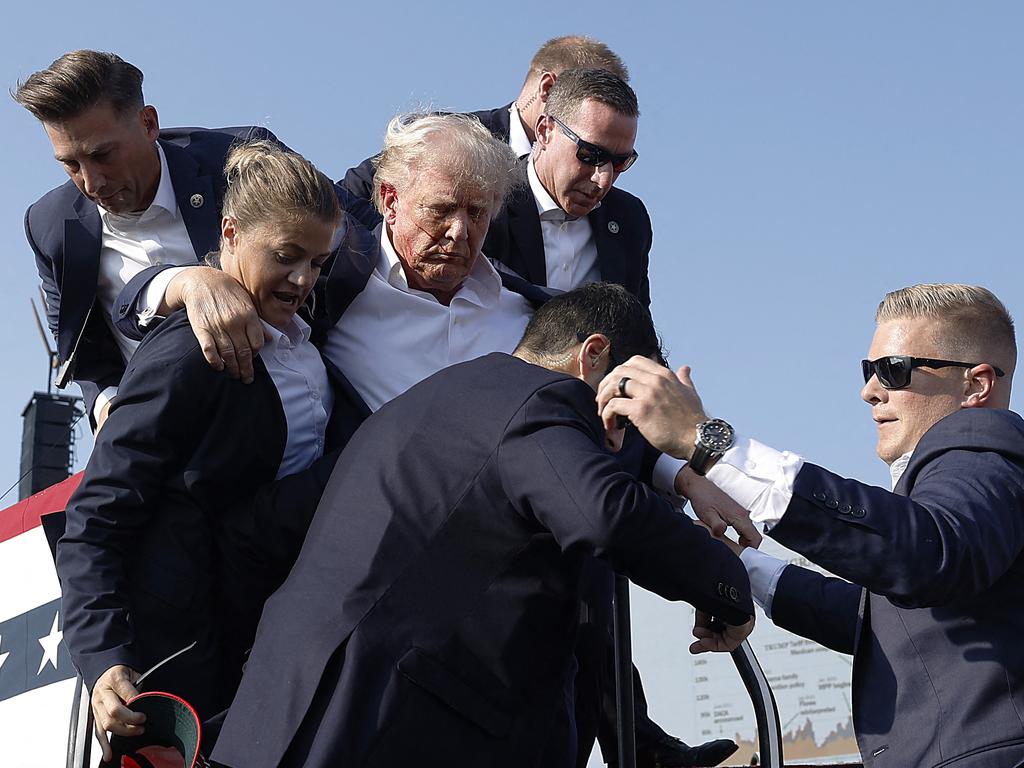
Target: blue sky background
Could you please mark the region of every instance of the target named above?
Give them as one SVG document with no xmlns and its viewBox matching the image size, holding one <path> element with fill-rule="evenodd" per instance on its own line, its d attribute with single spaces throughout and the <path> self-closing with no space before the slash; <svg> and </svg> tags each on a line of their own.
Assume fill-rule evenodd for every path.
<svg viewBox="0 0 1024 768">
<path fill-rule="evenodd" d="M 464 110 L 496 107 L 515 98 L 535 47 L 555 34 L 584 33 L 603 39 L 627 61 L 642 109 L 637 144 L 641 159 L 618 183 L 645 200 L 655 226 L 651 270 L 655 317 L 675 364 L 689 363 L 708 410 L 757 438 L 859 479 L 886 485 L 888 472 L 873 454 L 874 432 L 867 406 L 859 401 L 859 363 L 871 339 L 873 310 L 885 291 L 917 282 L 970 282 L 988 286 L 1024 322 L 1024 92 L 1024 5 L 1010 2 L 716 3 L 520 3 L 516 5 L 461 2 L 353 4 L 175 3 L 176 16 L 163 3 L 20 3 L 6 9 L 0 37 L 0 77 L 6 89 L 69 49 L 88 47 L 115 51 L 144 70 L 146 100 L 157 107 L 163 126 L 263 124 L 335 178 L 378 148 L 386 121 L 394 112 L 423 105 Z M 2 175 L 0 182 L 0 250 L 3 254 L 0 310 L 5 356 L 0 415 L 0 492 L 18 479 L 22 408 L 34 389 L 45 388 L 45 361 L 28 305 L 38 282 L 21 224 L 25 207 L 64 178 L 41 127 L 7 97 L 0 99 Z"/>
</svg>

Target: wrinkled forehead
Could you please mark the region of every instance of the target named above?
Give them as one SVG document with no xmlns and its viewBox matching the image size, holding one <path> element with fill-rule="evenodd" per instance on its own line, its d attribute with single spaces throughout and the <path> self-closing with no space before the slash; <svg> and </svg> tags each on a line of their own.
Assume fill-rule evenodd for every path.
<svg viewBox="0 0 1024 768">
<path fill-rule="evenodd" d="M 445 165 L 441 162 L 432 162 L 423 168 L 414 170 L 409 179 L 406 192 L 414 198 L 419 205 L 431 207 L 478 207 L 489 208 L 494 204 L 496 195 L 494 191 L 480 183 L 479 175 L 472 173 L 473 169 L 460 169 Z"/>
</svg>

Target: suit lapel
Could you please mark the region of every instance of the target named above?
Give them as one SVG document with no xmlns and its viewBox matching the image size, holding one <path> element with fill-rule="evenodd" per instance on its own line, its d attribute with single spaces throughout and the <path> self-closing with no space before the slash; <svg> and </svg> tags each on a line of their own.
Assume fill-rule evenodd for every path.
<svg viewBox="0 0 1024 768">
<path fill-rule="evenodd" d="M 546 285 L 547 273 L 541 225 L 536 201 L 529 183 L 527 168 L 528 158 L 523 158 L 517 165 L 513 191 L 507 207 L 507 215 L 509 231 L 509 250 L 518 256 L 511 259 L 509 266 L 532 283 L 542 286 Z"/>
<path fill-rule="evenodd" d="M 220 198 L 215 194 L 214 177 L 202 168 L 188 151 L 167 141 L 160 141 L 165 154 L 179 212 L 186 227 L 197 258 L 200 262 L 207 253 L 217 249 L 219 243 L 220 221 Z"/>
<path fill-rule="evenodd" d="M 63 265 L 61 279 L 61 303 L 59 313 L 58 351 L 60 360 L 65 363 L 72 356 L 96 297 L 101 245 L 102 224 L 96 205 L 83 196 L 79 196 L 74 205 L 78 217 L 65 219 L 64 227 Z"/>
<path fill-rule="evenodd" d="M 601 280 L 626 285 L 627 281 L 626 265 L 628 256 L 625 245 L 628 241 L 628 234 L 621 231 L 623 224 L 615 219 L 610 213 L 606 202 L 593 211 L 588 216 L 592 229 L 596 249 Z"/>
<path fill-rule="evenodd" d="M 515 293 L 522 295 L 531 305 L 535 310 L 562 291 L 535 284 L 517 275 L 500 270 L 498 273 L 504 288 Z"/>
<path fill-rule="evenodd" d="M 318 281 L 318 297 L 323 298 L 324 310 L 316 313 L 314 329 L 321 340 L 326 331 L 339 321 L 352 302 L 364 289 L 380 258 L 380 240 L 383 222 L 370 232 L 348 214 L 343 214 L 341 226 L 344 230 L 340 243 L 332 259 L 330 272 Z"/>
</svg>

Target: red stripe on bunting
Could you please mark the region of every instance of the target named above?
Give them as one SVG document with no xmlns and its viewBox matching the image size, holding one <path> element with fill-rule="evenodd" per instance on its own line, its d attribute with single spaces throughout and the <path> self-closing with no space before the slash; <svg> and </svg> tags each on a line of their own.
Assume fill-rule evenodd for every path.
<svg viewBox="0 0 1024 768">
<path fill-rule="evenodd" d="M 81 481 L 82 471 L 1 511 L 0 512 L 0 543 L 39 526 L 41 516 L 51 513 L 64 510 L 70 497 Z"/>
</svg>

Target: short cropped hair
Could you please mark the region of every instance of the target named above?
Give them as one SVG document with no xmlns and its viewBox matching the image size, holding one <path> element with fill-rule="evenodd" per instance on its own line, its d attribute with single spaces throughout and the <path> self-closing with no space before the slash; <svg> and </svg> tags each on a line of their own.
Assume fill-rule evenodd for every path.
<svg viewBox="0 0 1024 768">
<path fill-rule="evenodd" d="M 67 120 L 100 103 L 108 103 L 119 115 L 143 109 L 144 101 L 142 89 L 143 73 L 136 67 L 112 53 L 89 50 L 77 50 L 65 54 L 56 60 L 47 68 L 33 74 L 18 85 L 13 98 L 42 122 L 51 123 Z"/>
<path fill-rule="evenodd" d="M 511 186 L 517 157 L 507 144 L 495 138 L 474 115 L 448 113 L 416 113 L 399 115 L 391 119 L 386 130 L 383 151 L 375 161 L 376 168 L 373 180 L 373 199 L 379 211 L 384 214 L 382 186 L 389 185 L 401 193 L 411 184 L 419 173 L 444 170 L 455 183 L 489 191 L 493 194 L 495 206 L 491 216 L 496 216 L 505 202 Z"/>
<path fill-rule="evenodd" d="M 635 92 L 624 80 L 607 70 L 590 68 L 569 70 L 562 73 L 550 89 L 545 109 L 545 113 L 566 121 L 573 119 L 584 100 L 591 99 L 610 107 L 618 113 L 630 117 L 638 117 L 640 113 Z"/>
<path fill-rule="evenodd" d="M 877 323 L 922 317 L 932 318 L 936 321 L 935 334 L 936 341 L 948 354 L 961 358 L 965 362 L 988 362 L 1009 372 L 1013 370 L 1017 356 L 1014 325 L 1012 318 L 1003 303 L 985 287 L 963 284 L 918 284 L 887 293 L 875 314 Z"/>
<path fill-rule="evenodd" d="M 581 68 L 598 68 L 608 70 L 624 81 L 630 80 L 628 70 L 622 59 L 605 44 L 590 37 L 578 35 L 568 35 L 550 39 L 539 48 L 532 59 L 524 84 L 546 72 L 552 72 L 558 75 L 567 70 Z"/>
<path fill-rule="evenodd" d="M 230 150 L 225 163 L 224 173 L 228 184 L 223 200 L 223 214 L 236 220 L 240 229 L 283 221 L 298 221 L 310 217 L 325 222 L 338 222 L 341 212 L 333 183 L 309 161 L 269 140 L 253 140 L 235 146 Z"/>
<path fill-rule="evenodd" d="M 654 359 L 665 365 L 663 349 L 649 313 L 640 301 L 622 286 L 614 283 L 600 282 L 587 285 L 554 297 L 538 308 L 532 317 L 516 349 L 517 352 L 540 362 L 558 360 L 593 333 L 604 334 L 610 341 L 609 369 L 637 355 Z"/>
</svg>

